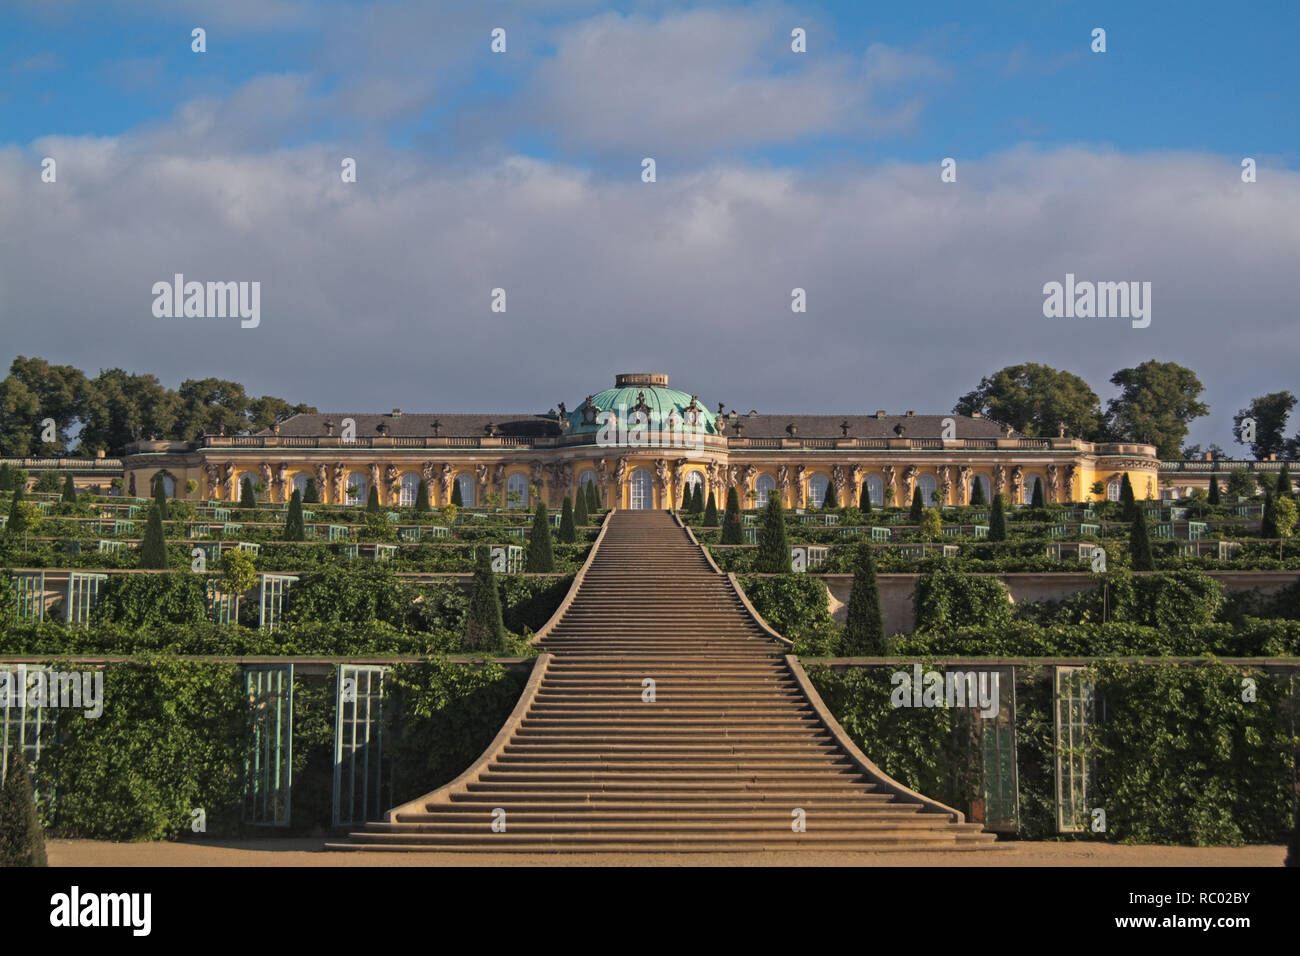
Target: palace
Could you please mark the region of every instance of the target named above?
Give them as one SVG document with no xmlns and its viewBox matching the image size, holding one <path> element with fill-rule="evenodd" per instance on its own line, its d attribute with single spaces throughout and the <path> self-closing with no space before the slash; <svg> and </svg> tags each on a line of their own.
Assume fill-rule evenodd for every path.
<svg viewBox="0 0 1300 956">
<path fill-rule="evenodd" d="M 727 488 L 737 487 L 743 507 L 762 507 L 774 493 L 787 508 L 820 507 L 833 484 L 839 504 L 857 504 L 864 485 L 874 505 L 907 505 L 918 486 L 927 504 L 966 505 L 977 481 L 987 502 L 993 493 L 1008 493 L 1014 502 L 1029 502 L 1037 478 L 1048 502 L 1117 498 L 1126 472 L 1138 497 L 1159 498 L 1157 449 L 1145 444 L 1099 444 L 1065 436 L 1032 438 L 980 416 L 895 414 L 795 415 L 712 411 L 695 395 L 670 388 L 666 374 L 618 374 L 614 387 L 587 396 L 577 409 L 517 414 L 351 413 L 294 415 L 268 430 L 246 436 L 206 435 L 193 442 L 137 442 L 122 461 L 127 494 L 148 495 L 153 478 L 160 475 L 168 494 L 205 500 L 235 500 L 245 476 L 264 489 L 259 497 L 280 503 L 313 480 L 321 502 L 363 504 L 373 486 L 384 505 L 410 506 L 422 477 L 435 507 L 451 502 L 455 485 L 465 506 L 531 507 L 537 496 L 554 508 L 577 486 L 594 483 L 605 506 L 633 509 L 679 508 L 687 486 L 699 484 L 722 505 Z M 1104 488 L 1100 496 L 1091 490 L 1099 480 Z"/>
</svg>

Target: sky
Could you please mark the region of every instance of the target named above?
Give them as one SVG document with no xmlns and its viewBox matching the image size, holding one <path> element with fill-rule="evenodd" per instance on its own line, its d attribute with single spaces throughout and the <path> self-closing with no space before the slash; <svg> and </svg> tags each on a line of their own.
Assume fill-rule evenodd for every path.
<svg viewBox="0 0 1300 956">
<path fill-rule="evenodd" d="M 1300 256 L 1299 83 L 1294 65 L 1300 10 L 1294 3 L 1125 2 L 860 3 L 342 2 L 338 0 L 8 0 L 0 5 L 0 363 L 19 353 L 84 368 L 153 372 L 167 385 L 210 376 L 330 411 L 536 412 L 611 386 L 616 372 L 659 371 L 709 405 L 771 413 L 942 412 L 1002 366 L 1035 361 L 1080 374 L 1106 402 L 1113 372 L 1153 358 L 1193 368 L 1211 409 L 1187 440 L 1231 446 L 1232 415 L 1259 394 L 1299 389 L 1295 283 Z M 260 319 L 156 317 L 154 286 L 179 274 L 193 282 L 260 282 Z M 1045 317 L 1045 283 L 1076 281 L 1151 283 L 1151 319 Z M 807 311 L 792 312 L 792 289 L 803 289 Z M 505 312 L 492 311 L 493 289 L 505 289 Z M 356 182 L 343 182 L 343 160 L 355 160 Z M 505 52 L 492 51 L 494 29 L 505 30 Z M 942 181 L 943 160 L 955 160 L 955 181 Z"/>
</svg>

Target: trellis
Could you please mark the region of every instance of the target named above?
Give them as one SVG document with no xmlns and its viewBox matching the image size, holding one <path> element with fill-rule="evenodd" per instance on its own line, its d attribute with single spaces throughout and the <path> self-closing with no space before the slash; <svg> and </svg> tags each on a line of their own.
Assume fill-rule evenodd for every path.
<svg viewBox="0 0 1300 956">
<path fill-rule="evenodd" d="M 13 572 L 12 576 L 17 606 L 17 619 L 21 622 L 39 622 L 44 620 L 45 612 L 45 571 L 31 571 L 29 572 Z"/>
<path fill-rule="evenodd" d="M 67 584 L 67 597 L 65 603 L 65 621 L 71 625 L 85 626 L 89 624 L 91 612 L 96 601 L 102 584 L 109 578 L 106 574 L 73 571 L 69 573 Z"/>
<path fill-rule="evenodd" d="M 296 575 L 260 574 L 259 597 L 259 628 L 273 631 L 282 616 L 284 596 L 289 586 L 299 580 Z"/>
<path fill-rule="evenodd" d="M 1086 678 L 1086 667 L 1058 666 L 1053 668 L 1053 701 L 1055 740 L 1056 786 L 1056 820 L 1058 833 L 1084 831 L 1087 819 L 1090 790 L 1091 763 L 1088 757 L 1086 735 L 1095 716 L 1093 684 Z"/>
<path fill-rule="evenodd" d="M 383 688 L 385 668 L 372 665 L 340 664 L 337 669 L 336 698 L 336 724 L 333 790 L 333 825 L 338 826 L 351 825 L 379 818 L 390 796 L 385 777 L 383 726 L 384 714 Z"/>
<path fill-rule="evenodd" d="M 244 667 L 245 690 L 249 703 L 253 737 L 245 761 L 245 783 L 242 820 L 250 825 L 288 827 L 291 818 L 293 702 L 293 663 L 249 666 Z"/>
</svg>

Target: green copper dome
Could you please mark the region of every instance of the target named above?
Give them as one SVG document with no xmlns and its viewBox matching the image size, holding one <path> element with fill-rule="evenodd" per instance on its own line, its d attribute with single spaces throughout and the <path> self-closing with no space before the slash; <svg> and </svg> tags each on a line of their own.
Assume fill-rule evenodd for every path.
<svg viewBox="0 0 1300 956">
<path fill-rule="evenodd" d="M 598 433 L 609 418 L 600 413 L 610 413 L 626 426 L 638 409 L 647 415 L 646 424 L 666 430 L 672 421 L 672 427 L 687 434 L 717 435 L 716 416 L 695 396 L 668 387 L 668 375 L 656 373 L 629 373 L 616 376 L 616 386 L 588 397 L 577 409 L 567 413 L 570 434 Z"/>
</svg>

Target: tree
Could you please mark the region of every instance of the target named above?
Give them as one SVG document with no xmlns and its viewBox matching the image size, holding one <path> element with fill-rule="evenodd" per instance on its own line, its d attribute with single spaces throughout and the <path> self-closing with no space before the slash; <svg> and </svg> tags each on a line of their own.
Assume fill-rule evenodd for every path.
<svg viewBox="0 0 1300 956">
<path fill-rule="evenodd" d="M 429 501 L 429 491 L 427 483 L 422 476 L 418 483 L 415 496 L 414 513 L 418 515 L 426 514 L 430 513 L 431 509 Z"/>
<path fill-rule="evenodd" d="M 1213 506 L 1218 506 L 1221 502 L 1221 495 L 1218 483 L 1217 475 L 1212 475 L 1208 493 L 1208 503 Z"/>
<path fill-rule="evenodd" d="M 827 511 L 836 510 L 840 507 L 837 493 L 834 482 L 830 481 L 827 485 L 827 489 L 823 501 L 822 508 Z"/>
<path fill-rule="evenodd" d="M 942 520 L 940 511 L 936 508 L 926 508 L 920 520 L 920 533 L 923 538 L 929 540 L 936 540 L 942 536 Z"/>
<path fill-rule="evenodd" d="M 474 575 L 465 622 L 463 644 L 466 649 L 499 652 L 505 649 L 506 637 L 496 580 L 491 568 L 490 548 L 484 546 L 477 548 Z"/>
<path fill-rule="evenodd" d="M 978 507 L 986 504 L 983 486 L 983 482 L 973 477 L 970 498 L 970 505 Z"/>
<path fill-rule="evenodd" d="M 50 494 L 58 492 L 61 486 L 57 472 L 51 471 L 43 471 L 39 475 L 34 485 L 33 491 Z"/>
<path fill-rule="evenodd" d="M 0 867 L 44 867 L 48 865 L 43 836 L 31 781 L 22 745 L 11 748 L 0 792 Z"/>
<path fill-rule="evenodd" d="M 1122 518 L 1127 521 L 1131 521 L 1137 509 L 1134 492 L 1129 475 L 1126 471 L 1122 477 L 1120 497 Z"/>
<path fill-rule="evenodd" d="M 1265 539 L 1276 539 L 1281 537 L 1277 524 L 1274 503 L 1274 498 L 1271 489 L 1265 488 L 1265 501 L 1262 514 L 1260 535 Z"/>
<path fill-rule="evenodd" d="M 1297 403 L 1297 397 L 1285 390 L 1254 398 L 1248 407 L 1240 410 L 1234 417 L 1233 439 L 1237 444 L 1248 445 L 1256 460 L 1264 460 L 1275 454 L 1284 454 L 1286 450 L 1285 432 L 1288 418 Z M 1248 418 L 1254 420 L 1254 436 L 1252 441 L 1243 441 L 1243 420 Z"/>
<path fill-rule="evenodd" d="M 1107 418 L 1110 432 L 1116 440 L 1138 442 L 1156 445 L 1158 458 L 1176 459 L 1191 421 L 1208 413 L 1209 407 L 1198 399 L 1204 388 L 1196 375 L 1190 370 L 1174 363 L 1165 363 L 1149 360 L 1134 368 L 1122 369 L 1112 376 L 1111 383 L 1121 388 L 1121 395 L 1108 403 Z"/>
<path fill-rule="evenodd" d="M 62 490 L 61 501 L 65 503 L 75 504 L 77 500 L 77 494 L 73 477 L 69 472 L 65 477 Z"/>
<path fill-rule="evenodd" d="M 370 513 L 378 513 L 380 510 L 380 505 L 377 485 L 372 484 L 369 490 L 367 500 L 366 511 Z"/>
<path fill-rule="evenodd" d="M 295 488 L 290 498 L 284 534 L 284 541 L 305 541 L 305 529 L 300 492 Z"/>
<path fill-rule="evenodd" d="M 925 507 L 919 482 L 915 485 L 911 503 L 909 516 L 912 523 L 919 523 Z"/>
<path fill-rule="evenodd" d="M 574 509 L 573 520 L 576 527 L 586 527 L 591 523 L 588 506 L 588 495 L 585 486 L 579 488 L 576 496 L 576 504 Z"/>
<path fill-rule="evenodd" d="M 162 386 L 154 375 L 132 375 L 120 369 L 107 369 L 89 382 L 84 413 L 84 423 L 78 438 L 81 453 L 90 456 L 101 449 L 111 456 L 120 456 L 128 443 L 153 436 L 176 437 L 175 429 L 179 403 L 176 393 Z"/>
<path fill-rule="evenodd" d="M 140 548 L 139 567 L 143 569 L 164 570 L 168 568 L 168 557 L 162 515 L 157 503 L 151 504 L 145 532 Z"/>
<path fill-rule="evenodd" d="M 1044 495 L 1041 480 L 1035 476 L 1031 499 L 1031 508 L 1036 509 L 1041 509 L 1045 507 Z"/>
<path fill-rule="evenodd" d="M 1133 571 L 1153 571 L 1155 566 L 1149 539 L 1145 513 L 1140 509 L 1136 509 L 1131 528 L 1129 547 Z"/>
<path fill-rule="evenodd" d="M 862 541 L 856 545 L 853 557 L 853 580 L 846 613 L 846 621 L 843 633 L 843 652 L 850 656 L 882 656 L 885 652 L 885 636 L 874 557 L 874 550 L 869 543 Z"/>
<path fill-rule="evenodd" d="M 703 481 L 694 484 L 693 489 L 692 512 L 697 515 L 702 515 L 705 509 Z"/>
<path fill-rule="evenodd" d="M 246 592 L 252 588 L 257 581 L 256 562 L 252 555 L 240 548 L 231 548 L 222 553 L 219 564 L 222 572 L 221 589 L 226 594 L 238 595 Z"/>
<path fill-rule="evenodd" d="M 319 496 L 315 480 L 314 478 L 308 478 L 306 484 L 302 500 L 306 504 L 314 504 L 319 503 Z"/>
<path fill-rule="evenodd" d="M 240 508 L 249 509 L 256 507 L 256 499 L 251 481 L 246 475 L 241 482 L 240 491 Z"/>
<path fill-rule="evenodd" d="M 33 522 L 28 504 L 24 501 L 25 491 L 20 485 L 13 489 L 13 495 L 8 518 L 5 528 L 11 534 L 16 536 L 30 529 Z"/>
<path fill-rule="evenodd" d="M 710 489 L 702 523 L 703 527 L 718 527 L 718 517 L 716 504 L 713 490 Z"/>
<path fill-rule="evenodd" d="M 577 538 L 574 517 L 574 511 L 571 498 L 566 494 L 563 501 L 560 525 L 558 531 L 558 540 L 562 543 L 571 544 L 576 542 Z"/>
<path fill-rule="evenodd" d="M 451 503 L 455 505 L 459 508 L 464 506 L 460 483 L 458 480 L 453 482 L 452 491 Z"/>
<path fill-rule="evenodd" d="M 11 475 L 9 467 L 7 464 L 0 463 L 0 491 L 6 491 L 10 490 L 11 484 Z"/>
<path fill-rule="evenodd" d="M 1234 469 L 1228 473 L 1227 492 L 1232 495 L 1240 497 L 1248 497 L 1253 495 L 1254 491 L 1253 484 L 1248 472 L 1243 468 Z"/>
<path fill-rule="evenodd" d="M 589 498 L 588 503 L 588 507 L 589 515 L 594 515 L 602 509 L 600 491 L 595 481 L 588 482 L 587 490 Z"/>
<path fill-rule="evenodd" d="M 1030 436 L 1056 436 L 1062 422 L 1069 432 L 1091 441 L 1101 437 L 1104 424 L 1099 398 L 1084 380 L 1073 374 L 1036 363 L 1027 363 L 1004 368 L 990 377 L 983 378 L 979 386 L 959 399 L 952 411 L 965 415 L 977 413 L 1012 427 Z"/>
<path fill-rule="evenodd" d="M 743 535 L 740 520 L 740 512 L 738 495 L 735 486 L 728 489 L 722 527 L 721 544 L 743 544 Z"/>
<path fill-rule="evenodd" d="M 989 541 L 1006 541 L 1006 525 L 1004 499 L 1004 494 L 994 494 L 988 537 Z"/>
<path fill-rule="evenodd" d="M 786 535 L 783 509 L 778 496 L 774 494 L 770 496 L 762 515 L 760 531 L 758 537 L 758 551 L 755 567 L 757 573 L 791 574 L 791 554 Z"/>
<path fill-rule="evenodd" d="M 1293 497 L 1293 492 L 1292 484 L 1290 479 L 1288 463 L 1284 461 L 1279 472 L 1275 491 L 1279 497 Z"/>
<path fill-rule="evenodd" d="M 539 500 L 537 503 L 526 555 L 525 570 L 532 573 L 551 573 L 554 569 L 554 559 L 549 517 L 545 504 Z"/>
<path fill-rule="evenodd" d="M 859 509 L 863 515 L 871 514 L 872 508 L 872 502 L 868 483 L 864 480 L 861 485 L 859 500 Z"/>
<path fill-rule="evenodd" d="M 1272 536 L 1281 539 L 1290 537 L 1296 525 L 1297 517 L 1297 506 L 1293 498 L 1281 496 L 1275 496 L 1272 505 Z"/>
<path fill-rule="evenodd" d="M 165 487 L 162 474 L 158 472 L 153 479 L 153 494 L 154 504 L 157 508 L 163 520 L 168 519 L 168 505 Z"/>
</svg>

